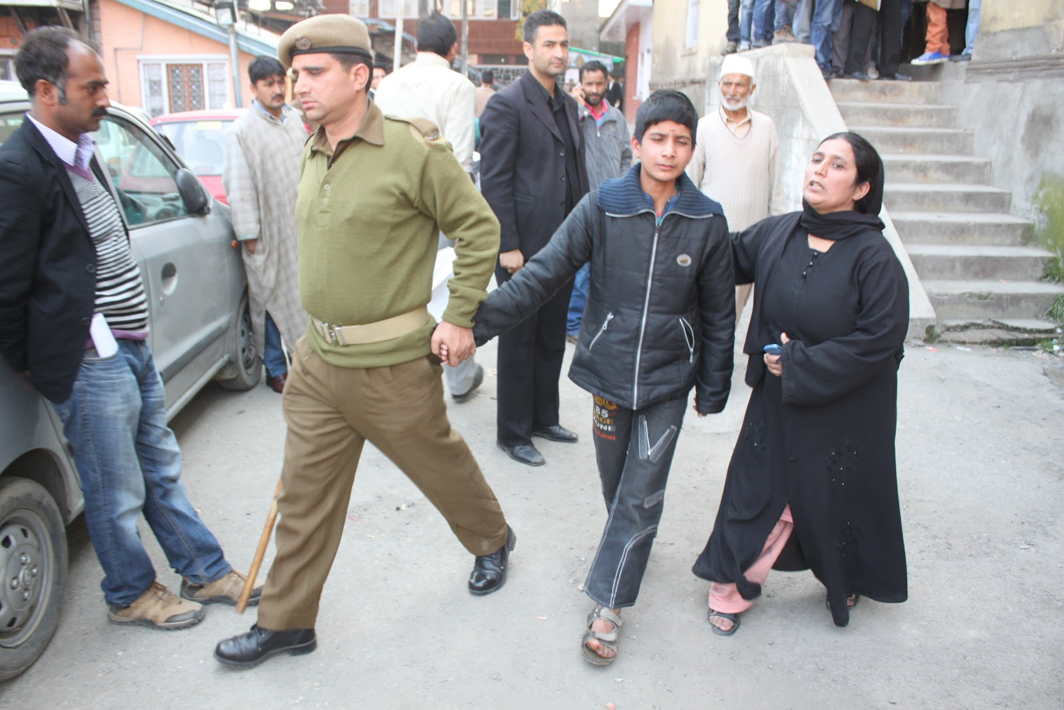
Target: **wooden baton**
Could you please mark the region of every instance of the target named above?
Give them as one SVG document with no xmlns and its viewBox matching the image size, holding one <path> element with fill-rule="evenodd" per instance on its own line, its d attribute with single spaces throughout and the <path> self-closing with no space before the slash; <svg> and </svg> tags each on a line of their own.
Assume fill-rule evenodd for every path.
<svg viewBox="0 0 1064 710">
<path fill-rule="evenodd" d="M 237 613 L 243 613 L 253 588 L 275 525 L 278 509 L 278 500 L 283 488 L 283 478 L 278 481 L 268 513 L 263 531 L 260 537 L 257 548 L 241 593 L 236 606 Z"/>
</svg>

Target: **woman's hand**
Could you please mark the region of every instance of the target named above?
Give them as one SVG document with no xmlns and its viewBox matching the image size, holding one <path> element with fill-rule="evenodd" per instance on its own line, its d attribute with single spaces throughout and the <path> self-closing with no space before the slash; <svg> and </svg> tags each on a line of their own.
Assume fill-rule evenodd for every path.
<svg viewBox="0 0 1064 710">
<path fill-rule="evenodd" d="M 771 355 L 766 352 L 763 356 L 763 360 L 769 372 L 777 377 L 782 376 L 783 366 L 781 355 Z M 780 342 L 784 345 L 791 340 L 784 331 L 780 337 Z"/>
</svg>

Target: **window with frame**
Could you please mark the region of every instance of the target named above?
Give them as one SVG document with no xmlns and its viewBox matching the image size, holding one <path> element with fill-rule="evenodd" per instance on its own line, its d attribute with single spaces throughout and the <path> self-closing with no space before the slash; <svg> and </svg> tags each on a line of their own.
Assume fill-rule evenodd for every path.
<svg viewBox="0 0 1064 710">
<path fill-rule="evenodd" d="M 370 17 L 370 0 L 349 0 L 348 9 L 348 14 L 355 17 L 362 18 Z"/>
<path fill-rule="evenodd" d="M 188 212 L 178 190 L 175 176 L 178 167 L 150 137 L 134 126 L 109 115 L 101 123 L 99 130 L 93 134 L 101 160 L 118 192 L 122 209 L 131 228 L 143 225 L 187 216 Z"/>
<path fill-rule="evenodd" d="M 142 104 L 152 117 L 167 113 L 196 110 L 225 108 L 229 100 L 228 77 L 228 61 L 223 58 L 199 58 L 191 57 L 187 60 L 177 59 L 140 59 L 140 66 L 142 95 Z"/>
<path fill-rule="evenodd" d="M 0 55 L 0 80 L 11 81 L 16 81 L 17 79 L 14 66 L 14 58 L 10 55 L 2 54 L 4 55 Z"/>
<path fill-rule="evenodd" d="M 688 0 L 687 7 L 686 38 L 686 48 L 690 49 L 696 47 L 698 42 L 699 28 L 700 0 Z"/>
<path fill-rule="evenodd" d="M 399 2 L 402 1 L 403 18 L 418 18 L 418 0 L 379 0 L 378 5 L 378 16 L 381 18 L 397 18 L 400 7 Z"/>
</svg>

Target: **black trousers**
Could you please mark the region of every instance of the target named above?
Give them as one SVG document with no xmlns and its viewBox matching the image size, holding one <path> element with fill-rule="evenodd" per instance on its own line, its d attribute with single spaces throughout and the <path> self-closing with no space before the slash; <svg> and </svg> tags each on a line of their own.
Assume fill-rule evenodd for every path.
<svg viewBox="0 0 1064 710">
<path fill-rule="evenodd" d="M 557 425 L 559 421 L 559 378 L 565 350 L 566 321 L 572 283 L 570 282 L 541 307 L 538 312 L 512 329 L 499 336 L 497 355 L 497 438 L 499 443 L 506 445 L 531 442 L 532 428 Z M 496 268 L 496 280 L 501 285 L 511 276 L 501 268 Z"/>
<path fill-rule="evenodd" d="M 686 393 L 681 397 L 656 403 L 639 410 L 625 409 L 599 396 L 594 397 L 593 430 L 597 462 L 608 519 L 585 584 L 585 591 L 592 600 L 609 608 L 625 608 L 635 604 L 662 514 L 666 484 L 688 401 Z"/>
<path fill-rule="evenodd" d="M 740 40 L 739 15 L 740 4 L 741 0 L 728 0 L 726 41 L 738 43 Z"/>
<path fill-rule="evenodd" d="M 878 16 L 879 59 L 876 63 L 880 76 L 892 76 L 897 73 L 901 55 L 902 31 L 902 0 L 882 0 Z M 863 64 L 865 53 L 871 41 L 873 28 L 877 26 L 877 12 L 860 3 L 853 6 L 853 23 L 850 36 L 849 51 L 843 73 L 863 72 L 865 68 Z"/>
</svg>

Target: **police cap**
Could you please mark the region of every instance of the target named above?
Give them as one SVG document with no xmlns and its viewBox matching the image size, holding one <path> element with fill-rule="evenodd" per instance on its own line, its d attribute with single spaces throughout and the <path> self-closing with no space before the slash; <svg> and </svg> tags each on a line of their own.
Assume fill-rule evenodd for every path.
<svg viewBox="0 0 1064 710">
<path fill-rule="evenodd" d="M 287 69 L 291 66 L 292 57 L 299 54 L 321 53 L 358 55 L 366 58 L 372 64 L 373 56 L 368 30 L 363 22 L 349 15 L 337 14 L 323 14 L 303 20 L 289 27 L 281 37 L 278 47 L 278 58 Z"/>
</svg>

